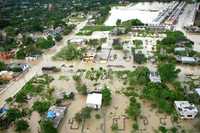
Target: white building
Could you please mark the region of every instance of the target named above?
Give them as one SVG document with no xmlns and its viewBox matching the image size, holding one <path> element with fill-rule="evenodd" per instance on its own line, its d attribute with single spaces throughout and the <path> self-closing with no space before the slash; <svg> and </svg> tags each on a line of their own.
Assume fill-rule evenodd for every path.
<svg viewBox="0 0 200 133">
<path fill-rule="evenodd" d="M 198 112 L 197 108 L 194 104 L 190 104 L 188 101 L 176 101 L 174 102 L 176 110 L 182 119 L 192 119 L 196 117 L 194 116 L 196 116 Z"/>
<path fill-rule="evenodd" d="M 56 128 L 58 128 L 59 125 L 62 120 L 63 119 L 66 112 L 67 108 L 65 107 L 51 106 L 48 111 L 47 116 L 47 118 L 53 122 L 53 126 Z"/>
<path fill-rule="evenodd" d="M 100 93 L 90 93 L 92 94 L 88 94 L 87 97 L 86 102 L 86 106 L 89 107 L 96 109 L 100 109 L 102 104 L 102 94 Z"/>
<path fill-rule="evenodd" d="M 74 38 L 70 40 L 69 39 L 69 43 L 80 45 L 85 45 L 87 41 L 86 39 L 82 38 Z"/>
<path fill-rule="evenodd" d="M 161 79 L 159 74 L 157 73 L 159 72 L 151 71 L 149 77 L 150 81 L 154 83 L 161 83 Z"/>
<path fill-rule="evenodd" d="M 176 60 L 185 64 L 194 64 L 198 62 L 198 59 L 194 57 L 180 56 L 182 57 L 179 56 L 175 58 L 177 59 Z"/>
<path fill-rule="evenodd" d="M 195 91 L 198 95 L 199 97 L 200 95 L 200 88 L 196 88 Z"/>
</svg>

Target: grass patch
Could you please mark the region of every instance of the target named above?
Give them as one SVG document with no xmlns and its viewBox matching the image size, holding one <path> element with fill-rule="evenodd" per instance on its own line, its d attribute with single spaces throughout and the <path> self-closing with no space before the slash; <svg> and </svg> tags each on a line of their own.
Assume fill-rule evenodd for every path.
<svg viewBox="0 0 200 133">
<path fill-rule="evenodd" d="M 113 26 L 107 26 L 101 25 L 97 25 L 95 26 L 86 26 L 82 29 L 81 29 L 79 33 L 76 34 L 79 35 L 90 35 L 94 32 L 97 31 L 111 31 L 113 28 Z"/>
</svg>

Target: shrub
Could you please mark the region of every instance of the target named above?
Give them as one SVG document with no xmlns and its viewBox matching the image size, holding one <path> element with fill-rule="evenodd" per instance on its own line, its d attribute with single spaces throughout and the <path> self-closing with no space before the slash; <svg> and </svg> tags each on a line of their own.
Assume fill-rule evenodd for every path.
<svg viewBox="0 0 200 133">
<path fill-rule="evenodd" d="M 20 120 L 16 121 L 16 129 L 14 129 L 18 132 L 21 132 L 27 130 L 29 127 L 28 122 L 24 120 Z"/>
<path fill-rule="evenodd" d="M 107 106 L 110 105 L 112 99 L 111 92 L 108 88 L 108 87 L 105 86 L 103 90 L 102 88 L 101 94 L 102 92 L 102 102 L 103 106 Z"/>
<path fill-rule="evenodd" d="M 32 105 L 33 110 L 38 111 L 40 113 L 46 113 L 44 112 L 48 111 L 49 107 L 50 107 L 50 103 L 46 101 L 36 101 L 33 105 L 33 107 Z"/>
</svg>

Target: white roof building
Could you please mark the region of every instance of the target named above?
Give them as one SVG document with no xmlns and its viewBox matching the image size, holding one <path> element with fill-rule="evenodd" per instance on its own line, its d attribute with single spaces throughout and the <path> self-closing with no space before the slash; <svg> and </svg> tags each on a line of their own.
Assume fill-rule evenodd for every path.
<svg viewBox="0 0 200 133">
<path fill-rule="evenodd" d="M 197 108 L 194 104 L 190 104 L 188 101 L 176 101 L 174 102 L 176 110 L 182 119 L 192 119 L 196 117 L 194 116 L 196 116 L 198 112 Z"/>
<path fill-rule="evenodd" d="M 74 38 L 68 41 L 71 43 L 74 44 L 82 45 L 86 44 L 86 39 L 82 38 Z"/>
<path fill-rule="evenodd" d="M 180 56 L 182 57 L 179 56 L 175 58 L 177 59 L 176 60 L 186 64 L 191 64 L 199 62 L 198 61 L 198 59 L 194 57 Z"/>
<path fill-rule="evenodd" d="M 200 88 L 196 88 L 195 91 L 200 97 Z"/>
<path fill-rule="evenodd" d="M 48 111 L 47 116 L 47 118 L 51 120 L 53 122 L 53 126 L 56 128 L 58 128 L 59 125 L 62 120 L 63 119 L 66 112 L 67 108 L 65 107 L 51 106 Z"/>
<path fill-rule="evenodd" d="M 154 83 L 161 83 L 161 79 L 159 74 L 157 73 L 159 72 L 151 71 L 149 77 L 150 81 Z"/>
<path fill-rule="evenodd" d="M 87 97 L 86 102 L 86 106 L 89 107 L 96 109 L 100 109 L 102 104 L 102 94 L 100 93 L 90 93 L 92 94 L 88 94 Z"/>
</svg>

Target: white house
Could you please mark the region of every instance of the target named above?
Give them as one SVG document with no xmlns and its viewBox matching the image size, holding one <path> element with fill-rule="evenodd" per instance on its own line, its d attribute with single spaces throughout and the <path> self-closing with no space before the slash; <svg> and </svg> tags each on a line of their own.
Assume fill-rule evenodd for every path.
<svg viewBox="0 0 200 133">
<path fill-rule="evenodd" d="M 87 97 L 86 102 L 86 106 L 89 107 L 96 109 L 100 109 L 102 104 L 102 94 L 100 93 L 90 93 L 92 94 L 88 94 Z"/>
<path fill-rule="evenodd" d="M 197 107 L 193 104 L 191 104 L 187 101 L 175 101 L 174 103 L 176 110 L 182 119 L 191 119 L 195 118 L 195 117 L 198 113 Z"/>
<path fill-rule="evenodd" d="M 74 38 L 70 40 L 69 39 L 69 43 L 80 45 L 85 45 L 87 40 L 83 38 Z"/>
<path fill-rule="evenodd" d="M 161 83 L 161 79 L 159 74 L 157 73 L 159 72 L 151 71 L 149 77 L 150 81 L 154 83 Z"/>
<path fill-rule="evenodd" d="M 200 88 L 196 88 L 195 91 L 200 97 Z"/>
</svg>

